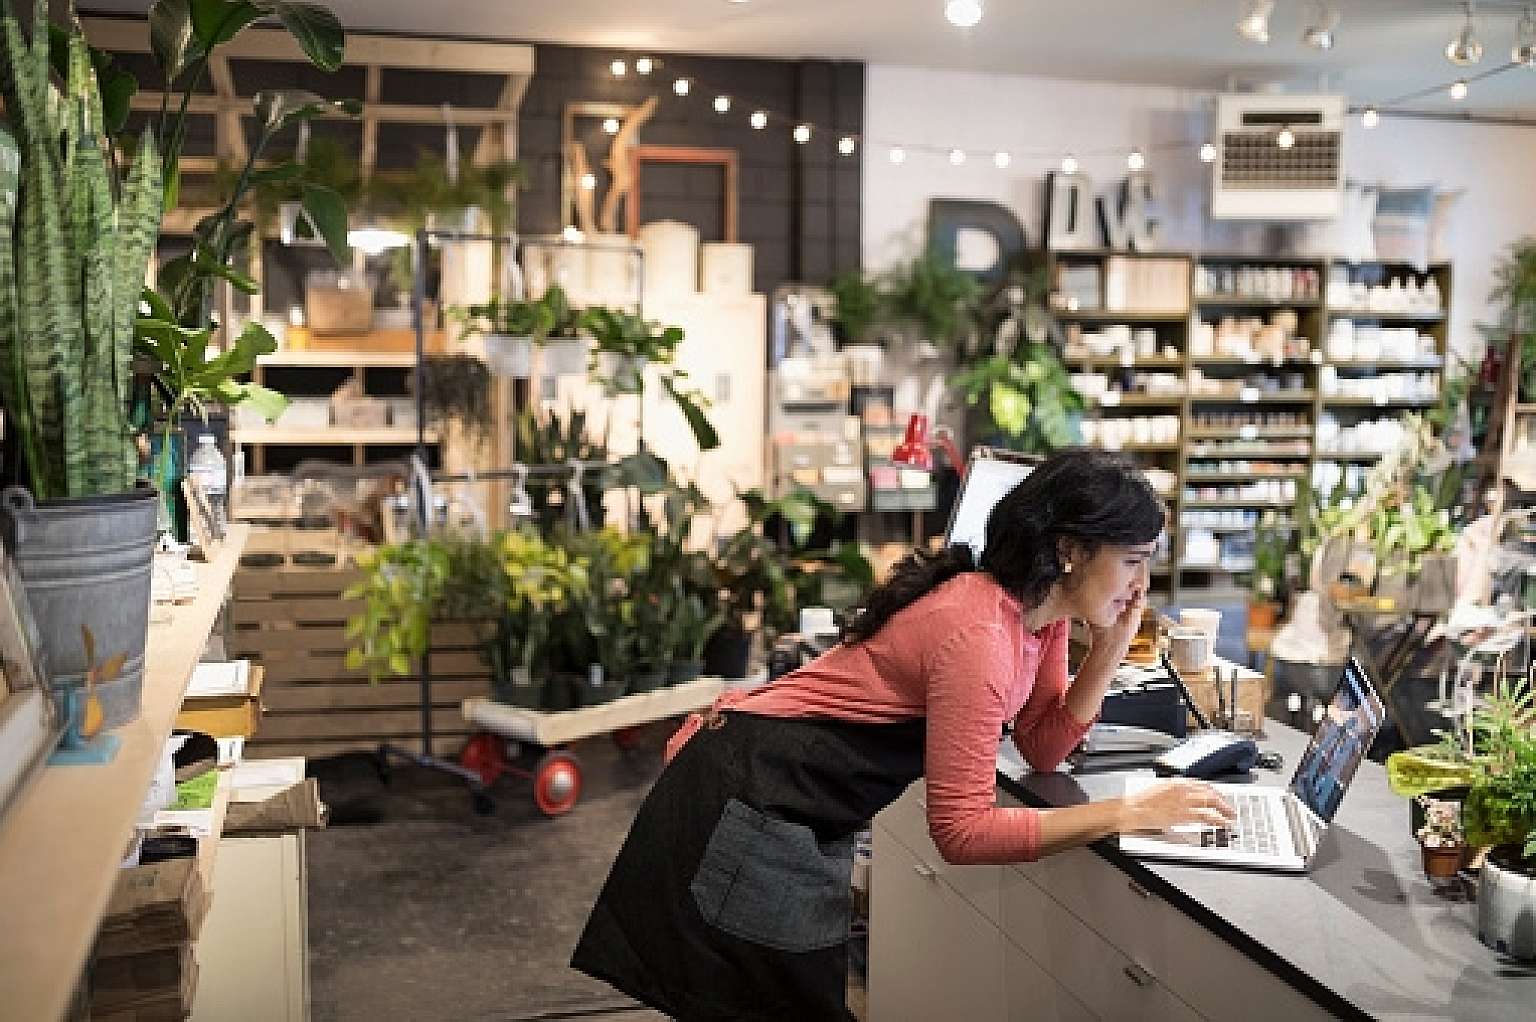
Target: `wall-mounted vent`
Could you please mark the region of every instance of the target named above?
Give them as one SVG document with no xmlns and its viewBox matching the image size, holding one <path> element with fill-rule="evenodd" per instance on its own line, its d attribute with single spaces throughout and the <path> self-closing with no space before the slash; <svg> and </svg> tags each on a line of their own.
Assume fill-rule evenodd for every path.
<svg viewBox="0 0 1536 1022">
<path fill-rule="evenodd" d="M 1345 102 L 1342 96 L 1301 96 L 1258 94 L 1237 94 L 1218 97 L 1218 157 L 1213 166 L 1212 216 L 1218 219 L 1301 220 L 1333 218 L 1340 213 L 1344 177 L 1342 142 Z M 1282 133 L 1289 132 L 1291 145 L 1282 146 Z"/>
</svg>

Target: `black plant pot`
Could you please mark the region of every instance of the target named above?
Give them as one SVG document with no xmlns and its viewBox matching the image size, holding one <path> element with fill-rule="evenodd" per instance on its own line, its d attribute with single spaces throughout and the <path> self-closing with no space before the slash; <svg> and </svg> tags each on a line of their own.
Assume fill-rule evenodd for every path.
<svg viewBox="0 0 1536 1022">
<path fill-rule="evenodd" d="M 704 649 L 704 673 L 725 678 L 736 679 L 746 677 L 749 662 L 752 636 L 744 629 L 734 624 L 726 624 L 717 629 L 710 637 Z"/>
</svg>

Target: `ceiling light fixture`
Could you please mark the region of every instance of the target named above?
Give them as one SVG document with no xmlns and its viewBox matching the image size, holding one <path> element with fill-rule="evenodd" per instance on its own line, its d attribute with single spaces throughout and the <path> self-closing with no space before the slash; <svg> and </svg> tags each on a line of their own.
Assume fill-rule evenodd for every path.
<svg viewBox="0 0 1536 1022">
<path fill-rule="evenodd" d="M 1011 165 L 1011 154 L 1005 151 L 999 151 L 994 154 L 993 161 L 995 166 L 999 169 L 1005 169 Z"/>
<path fill-rule="evenodd" d="M 966 154 L 964 150 L 957 148 L 952 148 L 949 152 L 949 162 L 954 166 L 958 166 L 963 165 L 966 159 Z"/>
<path fill-rule="evenodd" d="M 1270 41 L 1269 20 L 1274 8 L 1274 0 L 1247 0 L 1243 9 L 1243 13 L 1235 27 L 1240 37 L 1258 44 L 1266 44 Z"/>
<path fill-rule="evenodd" d="M 717 114 L 722 114 L 728 113 L 731 107 L 731 98 L 722 94 L 715 97 L 713 101 L 713 108 Z"/>
<path fill-rule="evenodd" d="M 687 78 L 677 78 L 673 85 L 673 90 L 675 94 L 681 97 L 689 94 L 691 87 L 691 81 Z"/>
<path fill-rule="evenodd" d="M 1275 140 L 1276 144 L 1280 149 L 1287 150 L 1293 148 L 1296 143 L 1296 137 L 1290 126 L 1284 126 L 1277 134 Z"/>
<path fill-rule="evenodd" d="M 856 149 L 856 141 L 850 136 L 844 136 L 838 140 L 838 150 L 840 154 L 845 156 L 852 155 Z"/>
<path fill-rule="evenodd" d="M 891 163 L 897 165 L 903 164 L 906 159 L 906 151 L 900 147 L 892 147 L 888 153 L 888 157 Z"/>
<path fill-rule="evenodd" d="M 796 143 L 804 145 L 810 141 L 812 134 L 812 130 L 810 125 L 801 123 L 795 127 L 793 133 L 793 138 Z"/>
<path fill-rule="evenodd" d="M 621 59 L 614 59 L 610 64 L 610 68 L 611 74 L 615 77 L 624 77 L 627 71 L 627 67 L 625 61 Z"/>
<path fill-rule="evenodd" d="M 616 134 L 620 129 L 620 122 L 618 118 L 614 117 L 609 117 L 604 120 L 602 125 L 604 132 L 611 135 Z"/>
<path fill-rule="evenodd" d="M 640 75 L 650 75 L 655 65 L 651 57 L 641 57 L 636 59 L 634 65 L 636 73 Z"/>
<path fill-rule="evenodd" d="M 947 20 L 953 25 L 960 28 L 971 28 L 978 24 L 983 16 L 983 8 L 980 0 L 947 0 L 944 10 Z"/>
<path fill-rule="evenodd" d="M 1317 0 L 1311 6 L 1311 15 L 1302 37 L 1304 44 L 1320 51 L 1331 50 L 1336 42 L 1335 31 L 1341 19 L 1340 10 L 1331 4 Z"/>
<path fill-rule="evenodd" d="M 1449 95 L 1452 100 L 1457 101 L 1464 100 L 1468 94 L 1468 83 L 1464 80 L 1458 80 L 1449 87 Z"/>
<path fill-rule="evenodd" d="M 1199 159 L 1204 163 L 1215 163 L 1218 154 L 1216 146 L 1210 142 L 1205 142 L 1200 146 L 1199 153 Z"/>
<path fill-rule="evenodd" d="M 1517 25 L 1517 41 L 1511 52 L 1511 60 L 1528 68 L 1536 68 L 1536 18 L 1531 7 L 1526 7 Z"/>
<path fill-rule="evenodd" d="M 1079 167 L 1078 160 L 1070 153 L 1063 157 L 1061 164 L 1061 172 L 1066 175 L 1074 175 L 1078 173 Z"/>
<path fill-rule="evenodd" d="M 768 123 L 768 116 L 765 110 L 756 110 L 750 115 L 749 120 L 750 125 L 753 129 L 760 130 L 765 129 Z"/>
<path fill-rule="evenodd" d="M 1473 4 L 1467 1 L 1463 6 L 1465 21 L 1463 27 L 1447 45 L 1445 51 L 1446 58 L 1452 63 L 1461 66 L 1475 65 L 1482 60 L 1484 52 L 1483 44 L 1476 38 L 1473 20 Z"/>
<path fill-rule="evenodd" d="M 1140 149 L 1133 149 L 1127 159 L 1127 163 L 1128 169 L 1134 172 L 1138 172 L 1144 169 L 1146 164 L 1145 156 Z"/>
<path fill-rule="evenodd" d="M 1380 118 L 1378 110 L 1373 106 L 1367 106 L 1362 113 L 1361 118 L 1362 126 L 1367 129 L 1373 129 L 1379 124 Z"/>
</svg>

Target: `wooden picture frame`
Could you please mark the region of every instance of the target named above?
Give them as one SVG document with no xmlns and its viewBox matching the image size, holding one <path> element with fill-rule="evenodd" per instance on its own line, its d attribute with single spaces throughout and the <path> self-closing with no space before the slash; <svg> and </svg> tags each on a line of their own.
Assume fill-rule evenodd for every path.
<svg viewBox="0 0 1536 1022">
<path fill-rule="evenodd" d="M 630 150 L 631 168 L 630 180 L 634 182 L 634 191 L 625 204 L 627 233 L 632 237 L 637 237 L 640 224 L 640 190 L 641 174 L 645 163 L 673 163 L 720 167 L 723 175 L 723 241 L 735 243 L 738 239 L 739 200 L 738 182 L 739 178 L 738 153 L 732 149 L 641 144 L 635 146 Z"/>
<path fill-rule="evenodd" d="M 51 679 L 36 626 L 16 567 L 8 552 L 0 548 L 0 816 L 15 801 L 58 744 L 63 726 L 50 685 Z"/>
</svg>

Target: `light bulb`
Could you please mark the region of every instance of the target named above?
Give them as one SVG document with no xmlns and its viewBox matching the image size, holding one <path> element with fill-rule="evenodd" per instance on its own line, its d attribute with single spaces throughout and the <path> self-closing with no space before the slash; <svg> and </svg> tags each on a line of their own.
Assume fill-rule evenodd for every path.
<svg viewBox="0 0 1536 1022">
<path fill-rule="evenodd" d="M 677 96 L 687 96 L 691 88 L 691 81 L 687 78 L 677 78 L 673 85 L 673 90 Z"/>
<path fill-rule="evenodd" d="M 1145 156 L 1140 149 L 1134 149 L 1129 155 L 1127 159 L 1127 165 L 1129 170 L 1134 171 L 1140 171 L 1144 169 L 1146 164 Z"/>
<path fill-rule="evenodd" d="M 1301 694 L 1293 692 L 1287 696 L 1287 709 L 1292 713 L 1296 713 L 1301 710 L 1303 704 Z"/>
<path fill-rule="evenodd" d="M 1079 163 L 1073 155 L 1069 154 L 1062 159 L 1061 166 L 1061 172 L 1066 175 L 1074 175 L 1078 173 L 1079 167 Z"/>
<path fill-rule="evenodd" d="M 1326 712 L 1326 708 L 1324 704 L 1320 702 L 1314 705 L 1312 712 L 1312 718 L 1315 723 L 1320 723 L 1324 717 Z"/>
<path fill-rule="evenodd" d="M 752 129 L 761 130 L 767 127 L 768 121 L 768 116 L 765 110 L 756 110 L 750 115 L 749 122 Z"/>
<path fill-rule="evenodd" d="M 573 225 L 567 225 L 562 231 L 562 239 L 567 242 L 580 244 L 584 237 L 583 232 L 577 227 Z"/>
<path fill-rule="evenodd" d="M 621 59 L 614 59 L 610 65 L 611 74 L 615 77 L 624 77 L 626 73 L 627 69 L 625 61 Z"/>
<path fill-rule="evenodd" d="M 1526 7 L 1517 26 L 1517 41 L 1511 52 L 1511 61 L 1529 68 L 1536 68 L 1536 16 L 1531 7 Z"/>
<path fill-rule="evenodd" d="M 1296 144 L 1296 137 L 1292 130 L 1287 126 L 1282 128 L 1277 134 L 1275 141 L 1278 148 L 1285 150 L 1289 150 Z"/>
<path fill-rule="evenodd" d="M 854 139 L 850 136 L 845 136 L 839 139 L 838 146 L 838 150 L 840 154 L 846 156 L 851 155 L 855 152 L 856 144 Z"/>
<path fill-rule="evenodd" d="M 611 135 L 616 134 L 620 129 L 620 122 L 618 118 L 614 117 L 608 117 L 603 122 L 603 128 L 604 132 Z"/>
<path fill-rule="evenodd" d="M 1465 22 L 1461 29 L 1446 46 L 1445 55 L 1450 62 L 1459 66 L 1467 66 L 1477 64 L 1482 60 L 1484 53 L 1483 44 L 1475 37 L 1472 3 L 1464 3 Z"/>
<path fill-rule="evenodd" d="M 906 159 L 906 151 L 900 147 L 892 147 L 888 153 L 888 157 L 891 163 L 898 165 L 903 164 Z"/>
<path fill-rule="evenodd" d="M 1305 45 L 1321 51 L 1331 50 L 1335 42 L 1335 31 L 1340 20 L 1340 12 L 1328 3 L 1316 2 L 1311 5 L 1312 16 L 1301 38 Z"/>
<path fill-rule="evenodd" d="M 1248 0 L 1243 13 L 1236 25 L 1236 30 L 1241 37 L 1251 42 L 1266 45 L 1269 41 L 1269 20 L 1274 7 L 1274 0 Z"/>
<path fill-rule="evenodd" d="M 945 7 L 945 15 L 948 21 L 953 25 L 960 28 L 970 28 L 979 23 L 983 15 L 983 8 L 980 0 L 947 0 Z"/>
<path fill-rule="evenodd" d="M 805 124 L 799 124 L 794 128 L 793 135 L 794 141 L 799 144 L 807 144 L 811 138 L 812 132 L 810 125 Z"/>
<path fill-rule="evenodd" d="M 636 73 L 640 75 L 649 75 L 652 71 L 654 67 L 653 59 L 646 57 L 641 57 L 636 59 L 634 65 Z"/>
<path fill-rule="evenodd" d="M 1214 163 L 1218 155 L 1216 147 L 1212 142 L 1205 142 L 1200 146 L 1199 153 L 1199 159 L 1205 163 Z"/>
<path fill-rule="evenodd" d="M 1468 94 L 1468 83 L 1464 80 L 1458 80 L 1449 87 L 1449 94 L 1451 99 L 1457 101 L 1465 99 Z"/>
<path fill-rule="evenodd" d="M 949 151 L 949 161 L 951 165 L 958 166 L 962 165 L 965 161 L 966 157 L 964 150 L 954 148 Z"/>
<path fill-rule="evenodd" d="M 1006 169 L 1011 163 L 1011 155 L 1005 151 L 999 151 L 994 154 L 993 161 L 995 166 L 1000 169 Z"/>
<path fill-rule="evenodd" d="M 725 114 L 731 109 L 731 98 L 722 94 L 715 97 L 713 101 L 713 109 L 720 114 Z"/>
<path fill-rule="evenodd" d="M 1379 123 L 1380 118 L 1379 113 L 1374 106 L 1368 106 L 1363 111 L 1361 117 L 1362 126 L 1367 129 L 1374 129 Z"/>
<path fill-rule="evenodd" d="M 594 190 L 596 186 L 596 180 L 595 175 L 589 172 L 582 175 L 580 181 L 580 186 L 583 190 L 590 191 Z"/>
</svg>

